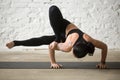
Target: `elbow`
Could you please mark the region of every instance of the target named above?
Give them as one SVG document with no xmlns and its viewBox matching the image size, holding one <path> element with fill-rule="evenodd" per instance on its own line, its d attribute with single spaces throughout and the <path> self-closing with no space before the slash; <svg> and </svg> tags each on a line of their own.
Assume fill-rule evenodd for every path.
<svg viewBox="0 0 120 80">
<path fill-rule="evenodd" d="M 107 51 L 108 47 L 106 43 L 104 46 L 104 50 L 105 48 Z"/>
<path fill-rule="evenodd" d="M 108 48 L 107 44 L 104 44 L 104 47 L 101 49 L 107 53 Z"/>
</svg>

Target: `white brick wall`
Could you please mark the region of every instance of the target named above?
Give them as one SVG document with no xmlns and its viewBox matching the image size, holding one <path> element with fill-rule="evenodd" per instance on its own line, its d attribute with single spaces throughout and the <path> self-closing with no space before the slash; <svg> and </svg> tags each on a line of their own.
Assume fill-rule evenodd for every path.
<svg viewBox="0 0 120 80">
<path fill-rule="evenodd" d="M 53 34 L 53 32 L 51 28 L 50 27 L 48 13 L 49 7 L 54 4 L 58 6 L 61 10 L 63 14 L 64 17 L 68 19 L 72 22 L 76 24 L 79 28 L 90 35 L 94 38 L 101 40 L 108 44 L 109 48 L 112 49 L 120 49 L 120 5 L 120 0 L 0 0 L 0 47 L 4 48 L 5 47 L 5 43 L 16 39 L 18 40 L 29 39 L 29 38 L 43 36 L 41 35 Z"/>
</svg>

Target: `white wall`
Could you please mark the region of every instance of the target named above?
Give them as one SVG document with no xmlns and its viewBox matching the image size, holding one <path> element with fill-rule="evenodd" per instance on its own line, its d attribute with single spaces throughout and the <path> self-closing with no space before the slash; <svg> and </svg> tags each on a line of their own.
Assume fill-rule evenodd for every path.
<svg viewBox="0 0 120 80">
<path fill-rule="evenodd" d="M 108 44 L 110 50 L 111 49 L 120 49 L 120 0 L 0 0 L 0 46 L 1 48 L 5 48 L 5 43 L 14 40 L 19 40 L 30 39 L 28 38 L 43 36 L 41 35 L 53 34 L 53 32 L 50 26 L 49 22 L 48 11 L 50 6 L 54 4 L 58 6 L 61 10 L 65 18 L 69 19 L 70 21 L 74 23 L 82 30 L 90 35 L 94 38 L 101 40 L 107 44 Z"/>
</svg>

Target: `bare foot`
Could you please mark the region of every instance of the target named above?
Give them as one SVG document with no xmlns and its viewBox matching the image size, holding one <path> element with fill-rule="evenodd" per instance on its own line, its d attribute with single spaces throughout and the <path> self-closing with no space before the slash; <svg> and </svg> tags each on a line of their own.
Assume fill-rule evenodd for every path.
<svg viewBox="0 0 120 80">
<path fill-rule="evenodd" d="M 10 49 L 14 47 L 14 42 L 10 42 L 6 44 L 6 48 L 7 47 Z"/>
</svg>

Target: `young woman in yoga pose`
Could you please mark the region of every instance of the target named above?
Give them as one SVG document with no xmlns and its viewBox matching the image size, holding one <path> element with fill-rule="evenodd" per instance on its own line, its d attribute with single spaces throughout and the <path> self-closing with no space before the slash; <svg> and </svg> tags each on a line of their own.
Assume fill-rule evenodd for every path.
<svg viewBox="0 0 120 80">
<path fill-rule="evenodd" d="M 95 48 L 95 47 L 101 49 L 101 61 L 97 66 L 97 68 L 104 69 L 106 68 L 106 63 L 105 65 L 107 53 L 107 45 L 104 43 L 98 40 L 94 39 L 87 34 L 83 32 L 79 29 L 74 24 L 63 18 L 63 17 L 58 7 L 56 6 L 51 6 L 49 9 L 49 17 L 51 26 L 55 34 L 56 35 L 44 36 L 37 38 L 33 38 L 26 40 L 20 41 L 16 40 L 8 43 L 5 45 L 9 48 L 11 48 L 17 46 L 36 46 L 45 45 L 49 45 L 49 52 L 51 64 L 52 69 L 53 68 L 61 68 L 62 66 L 56 63 L 55 56 L 55 50 L 59 50 L 61 51 L 68 52 L 73 51 L 73 55 L 78 58 L 82 58 L 86 56 L 88 54 L 93 55 Z"/>
</svg>

